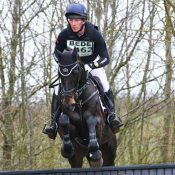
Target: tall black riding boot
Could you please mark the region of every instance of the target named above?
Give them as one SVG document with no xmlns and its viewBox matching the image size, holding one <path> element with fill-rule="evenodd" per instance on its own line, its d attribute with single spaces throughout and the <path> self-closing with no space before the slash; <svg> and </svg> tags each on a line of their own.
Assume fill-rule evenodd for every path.
<svg viewBox="0 0 175 175">
<path fill-rule="evenodd" d="M 49 135 L 47 136 L 51 139 L 55 139 L 57 135 L 57 131 L 58 127 L 57 123 L 59 116 L 61 113 L 61 106 L 60 102 L 59 95 L 56 95 L 54 91 L 52 99 L 51 114 L 51 122 L 50 127 L 46 128 L 43 129 L 43 133 Z"/>
<path fill-rule="evenodd" d="M 123 125 L 122 121 L 120 117 L 116 117 L 115 110 L 114 99 L 113 94 L 111 89 L 110 88 L 108 92 L 105 92 L 105 96 L 104 97 L 106 105 L 108 109 L 108 123 L 111 129 L 114 134 L 118 132 L 120 127 Z"/>
</svg>

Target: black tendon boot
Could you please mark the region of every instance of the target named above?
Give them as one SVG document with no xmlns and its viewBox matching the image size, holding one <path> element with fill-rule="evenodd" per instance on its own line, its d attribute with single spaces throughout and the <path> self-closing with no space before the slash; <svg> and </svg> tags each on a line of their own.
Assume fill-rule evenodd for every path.
<svg viewBox="0 0 175 175">
<path fill-rule="evenodd" d="M 114 134 L 118 132 L 120 127 L 123 125 L 122 121 L 120 117 L 116 117 L 115 110 L 114 99 L 113 94 L 110 88 L 108 92 L 105 92 L 105 97 L 104 95 L 105 102 L 107 106 L 109 115 L 108 116 L 108 123 L 111 129 Z"/>
<path fill-rule="evenodd" d="M 58 127 L 57 123 L 59 116 L 61 112 L 60 105 L 61 107 L 60 102 L 59 95 L 56 95 L 54 92 L 53 94 L 52 100 L 51 113 L 51 122 L 50 127 L 46 128 L 43 129 L 43 133 L 49 135 L 47 136 L 51 139 L 55 139 L 57 135 L 57 131 Z"/>
</svg>

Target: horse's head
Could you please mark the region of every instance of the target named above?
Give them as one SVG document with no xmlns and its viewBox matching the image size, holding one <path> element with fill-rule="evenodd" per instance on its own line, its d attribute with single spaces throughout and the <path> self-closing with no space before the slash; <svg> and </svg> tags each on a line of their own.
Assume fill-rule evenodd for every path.
<svg viewBox="0 0 175 175">
<path fill-rule="evenodd" d="M 62 52 L 57 51 L 57 55 L 59 67 L 59 75 L 61 79 L 62 87 L 63 102 L 64 103 L 71 105 L 75 104 L 75 95 L 79 87 L 79 85 L 82 74 L 83 67 L 81 62 L 79 59 L 78 53 L 77 52 L 75 47 L 74 50 L 65 50 Z"/>
</svg>

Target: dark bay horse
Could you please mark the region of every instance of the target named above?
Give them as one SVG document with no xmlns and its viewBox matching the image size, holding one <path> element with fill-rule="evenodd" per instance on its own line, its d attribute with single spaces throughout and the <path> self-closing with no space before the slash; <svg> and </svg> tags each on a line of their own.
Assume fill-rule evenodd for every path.
<svg viewBox="0 0 175 175">
<path fill-rule="evenodd" d="M 115 134 L 113 134 L 106 121 L 106 115 L 102 107 L 99 92 L 96 86 L 85 70 L 84 65 L 79 58 L 76 49 L 72 50 L 66 50 L 62 53 L 58 51 L 57 56 L 59 59 L 59 74 L 61 81 L 60 93 L 62 105 L 62 113 L 59 118 L 58 125 L 58 130 L 59 134 L 63 141 L 61 151 L 63 157 L 67 158 L 72 168 L 77 168 L 82 167 L 83 162 L 83 158 L 86 157 L 89 163 L 90 167 L 113 166 L 116 156 L 117 142 Z"/>
</svg>

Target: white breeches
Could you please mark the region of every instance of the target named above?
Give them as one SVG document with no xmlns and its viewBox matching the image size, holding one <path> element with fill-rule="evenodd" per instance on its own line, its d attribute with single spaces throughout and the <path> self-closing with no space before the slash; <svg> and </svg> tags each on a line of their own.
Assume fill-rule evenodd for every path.
<svg viewBox="0 0 175 175">
<path fill-rule="evenodd" d="M 93 76 L 97 76 L 100 80 L 102 84 L 104 91 L 104 92 L 108 92 L 108 91 L 110 87 L 109 86 L 109 82 L 108 82 L 106 74 L 104 68 L 97 68 L 90 71 L 90 72 Z M 85 68 L 86 70 L 86 65 Z"/>
</svg>

